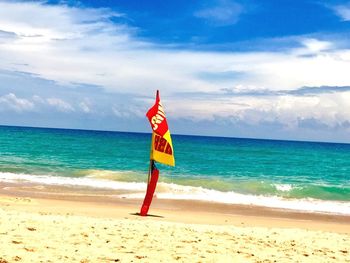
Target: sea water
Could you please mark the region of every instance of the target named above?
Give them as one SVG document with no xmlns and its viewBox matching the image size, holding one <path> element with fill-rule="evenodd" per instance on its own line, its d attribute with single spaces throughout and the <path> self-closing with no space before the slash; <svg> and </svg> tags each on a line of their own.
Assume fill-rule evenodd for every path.
<svg viewBox="0 0 350 263">
<path fill-rule="evenodd" d="M 221 203 L 254 205 L 297 210 L 350 215 L 350 144 L 344 144 L 230 138 L 172 135 L 176 162 L 176 167 L 169 167 L 159 164 L 160 177 L 156 192 L 158 198 L 202 200 Z M 57 129 L 0 126 L 0 182 L 9 183 L 23 182 L 44 185 L 59 185 L 73 187 L 84 187 L 96 189 L 116 190 L 116 198 L 142 198 L 145 192 L 149 160 L 151 134 L 118 132 Z"/>
</svg>

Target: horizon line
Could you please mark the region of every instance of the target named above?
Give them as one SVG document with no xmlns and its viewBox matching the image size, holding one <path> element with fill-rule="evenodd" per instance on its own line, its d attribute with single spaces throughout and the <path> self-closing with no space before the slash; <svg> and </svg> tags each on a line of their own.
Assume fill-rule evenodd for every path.
<svg viewBox="0 0 350 263">
<path fill-rule="evenodd" d="M 189 134 L 185 134 L 171 133 L 172 136 L 204 137 L 209 138 L 223 138 L 227 139 L 250 140 L 273 141 L 291 142 L 304 143 L 311 143 L 334 144 L 341 144 L 350 145 L 350 143 L 346 142 L 319 141 L 314 141 L 286 139 L 263 138 L 247 137 L 220 136 L 210 135 Z M 61 130 L 82 131 L 100 132 L 123 133 L 146 134 L 152 134 L 152 132 L 131 131 L 115 130 L 110 130 L 88 129 L 77 128 L 59 127 L 36 126 L 15 125 L 12 125 L 0 124 L 0 127 L 9 127 L 22 128 L 45 129 Z"/>
</svg>

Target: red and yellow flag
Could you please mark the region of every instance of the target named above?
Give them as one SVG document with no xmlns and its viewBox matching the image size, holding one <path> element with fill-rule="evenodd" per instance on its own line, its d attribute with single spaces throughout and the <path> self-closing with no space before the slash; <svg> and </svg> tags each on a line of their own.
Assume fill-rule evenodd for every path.
<svg viewBox="0 0 350 263">
<path fill-rule="evenodd" d="M 171 166 L 175 166 L 174 153 L 171 137 L 164 111 L 164 110 L 160 101 L 159 92 L 157 89 L 156 99 L 155 103 L 148 111 L 146 115 L 150 122 L 151 126 L 153 130 L 152 139 L 151 154 L 150 158 L 155 161 Z"/>
</svg>

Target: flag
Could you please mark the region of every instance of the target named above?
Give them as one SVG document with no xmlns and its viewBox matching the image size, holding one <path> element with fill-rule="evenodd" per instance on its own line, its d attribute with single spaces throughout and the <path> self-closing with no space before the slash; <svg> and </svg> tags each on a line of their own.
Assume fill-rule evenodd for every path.
<svg viewBox="0 0 350 263">
<path fill-rule="evenodd" d="M 174 153 L 171 137 L 166 118 L 163 107 L 160 101 L 159 92 L 157 89 L 156 99 L 155 103 L 148 111 L 146 115 L 151 125 L 153 132 L 152 137 L 151 154 L 150 159 L 171 166 L 175 166 Z"/>
</svg>

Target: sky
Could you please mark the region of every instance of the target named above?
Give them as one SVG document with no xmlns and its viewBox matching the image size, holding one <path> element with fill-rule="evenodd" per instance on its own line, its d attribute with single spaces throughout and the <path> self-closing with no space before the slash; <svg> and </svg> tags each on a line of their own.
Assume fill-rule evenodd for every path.
<svg viewBox="0 0 350 263">
<path fill-rule="evenodd" d="M 151 132 L 144 113 L 154 102 L 155 91 L 159 89 L 171 132 L 175 134 L 185 134 L 256 138 L 341 142 L 350 143 L 350 1 L 293 0 L 218 0 L 168 1 L 164 0 L 134 1 L 127 0 L 9 1 L 0 0 L 0 125 L 11 125 L 144 132 Z"/>
</svg>

